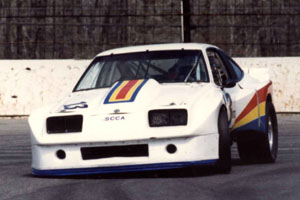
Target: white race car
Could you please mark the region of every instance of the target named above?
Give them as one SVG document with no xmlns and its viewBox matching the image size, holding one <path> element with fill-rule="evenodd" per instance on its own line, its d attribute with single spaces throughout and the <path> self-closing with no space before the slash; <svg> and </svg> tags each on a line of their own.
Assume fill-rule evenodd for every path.
<svg viewBox="0 0 300 200">
<path fill-rule="evenodd" d="M 36 175 L 49 176 L 93 174 L 170 169 L 212 164 L 221 172 L 226 173 L 231 171 L 231 145 L 236 141 L 241 160 L 255 162 L 275 162 L 277 154 L 278 136 L 276 113 L 272 101 L 272 84 L 270 80 L 263 81 L 244 73 L 236 63 L 219 48 L 208 44 L 180 43 L 174 44 L 149 45 L 114 49 L 98 54 L 78 82 L 71 94 L 56 104 L 47 106 L 37 110 L 31 114 L 29 121 L 32 139 L 32 173 Z"/>
</svg>

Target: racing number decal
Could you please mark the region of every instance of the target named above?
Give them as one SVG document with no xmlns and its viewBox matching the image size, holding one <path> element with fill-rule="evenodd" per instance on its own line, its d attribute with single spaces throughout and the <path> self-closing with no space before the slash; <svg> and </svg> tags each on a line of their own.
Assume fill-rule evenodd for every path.
<svg viewBox="0 0 300 200">
<path fill-rule="evenodd" d="M 64 107 L 64 110 L 70 110 L 80 108 L 88 108 L 88 104 L 84 101 L 77 103 L 75 103 L 62 106 Z"/>
</svg>

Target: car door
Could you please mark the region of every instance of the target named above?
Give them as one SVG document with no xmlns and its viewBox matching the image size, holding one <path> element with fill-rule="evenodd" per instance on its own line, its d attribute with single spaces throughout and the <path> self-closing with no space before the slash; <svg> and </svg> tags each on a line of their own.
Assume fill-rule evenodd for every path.
<svg viewBox="0 0 300 200">
<path fill-rule="evenodd" d="M 243 72 L 235 62 L 221 50 L 214 48 L 207 49 L 207 53 L 212 70 L 215 83 L 223 90 L 225 102 L 229 102 L 227 108 L 229 116 L 229 126 L 230 130 L 235 132 L 244 131 L 250 129 L 253 124 L 251 124 L 252 120 L 258 118 L 259 115 L 258 110 L 258 96 L 256 90 L 253 88 L 246 88 L 241 86 L 240 82 L 242 82 L 245 76 Z M 250 127 L 248 126 L 250 122 Z"/>
</svg>

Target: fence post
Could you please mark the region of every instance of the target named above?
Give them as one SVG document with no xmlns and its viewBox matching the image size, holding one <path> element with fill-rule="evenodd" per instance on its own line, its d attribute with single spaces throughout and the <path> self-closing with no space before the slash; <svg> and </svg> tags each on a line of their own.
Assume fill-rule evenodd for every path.
<svg viewBox="0 0 300 200">
<path fill-rule="evenodd" d="M 191 42 L 191 36 L 190 29 L 191 31 L 190 24 L 190 4 L 189 0 L 181 0 L 181 38 L 182 42 L 186 43 L 187 42 Z"/>
</svg>

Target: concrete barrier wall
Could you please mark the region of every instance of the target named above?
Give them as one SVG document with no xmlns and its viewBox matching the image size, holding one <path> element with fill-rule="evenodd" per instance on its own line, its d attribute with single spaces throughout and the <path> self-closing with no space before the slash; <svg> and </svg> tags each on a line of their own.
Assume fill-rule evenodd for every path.
<svg viewBox="0 0 300 200">
<path fill-rule="evenodd" d="M 273 99 L 275 106 L 277 112 L 300 112 L 300 57 L 260 57 L 258 58 L 235 58 L 236 62 L 242 67 L 251 69 L 260 68 L 264 68 L 268 69 L 269 75 L 273 83 Z"/>
<path fill-rule="evenodd" d="M 29 115 L 32 110 L 43 105 L 56 101 L 72 91 L 75 84 L 88 65 L 91 60 L 0 60 L 0 116 L 21 115 Z M 282 112 L 300 112 L 300 57 L 283 57 L 279 58 L 235 58 L 238 64 L 248 72 L 255 74 L 255 69 L 260 68 L 264 68 L 269 71 L 270 77 L 273 81 L 274 85 L 274 95 L 273 97 L 277 111 Z"/>
<path fill-rule="evenodd" d="M 90 61 L 88 60 L 0 60 L 0 115 L 28 115 L 32 110 L 48 103 L 56 101 L 68 93 L 71 92 L 74 86 L 86 68 Z"/>
</svg>

